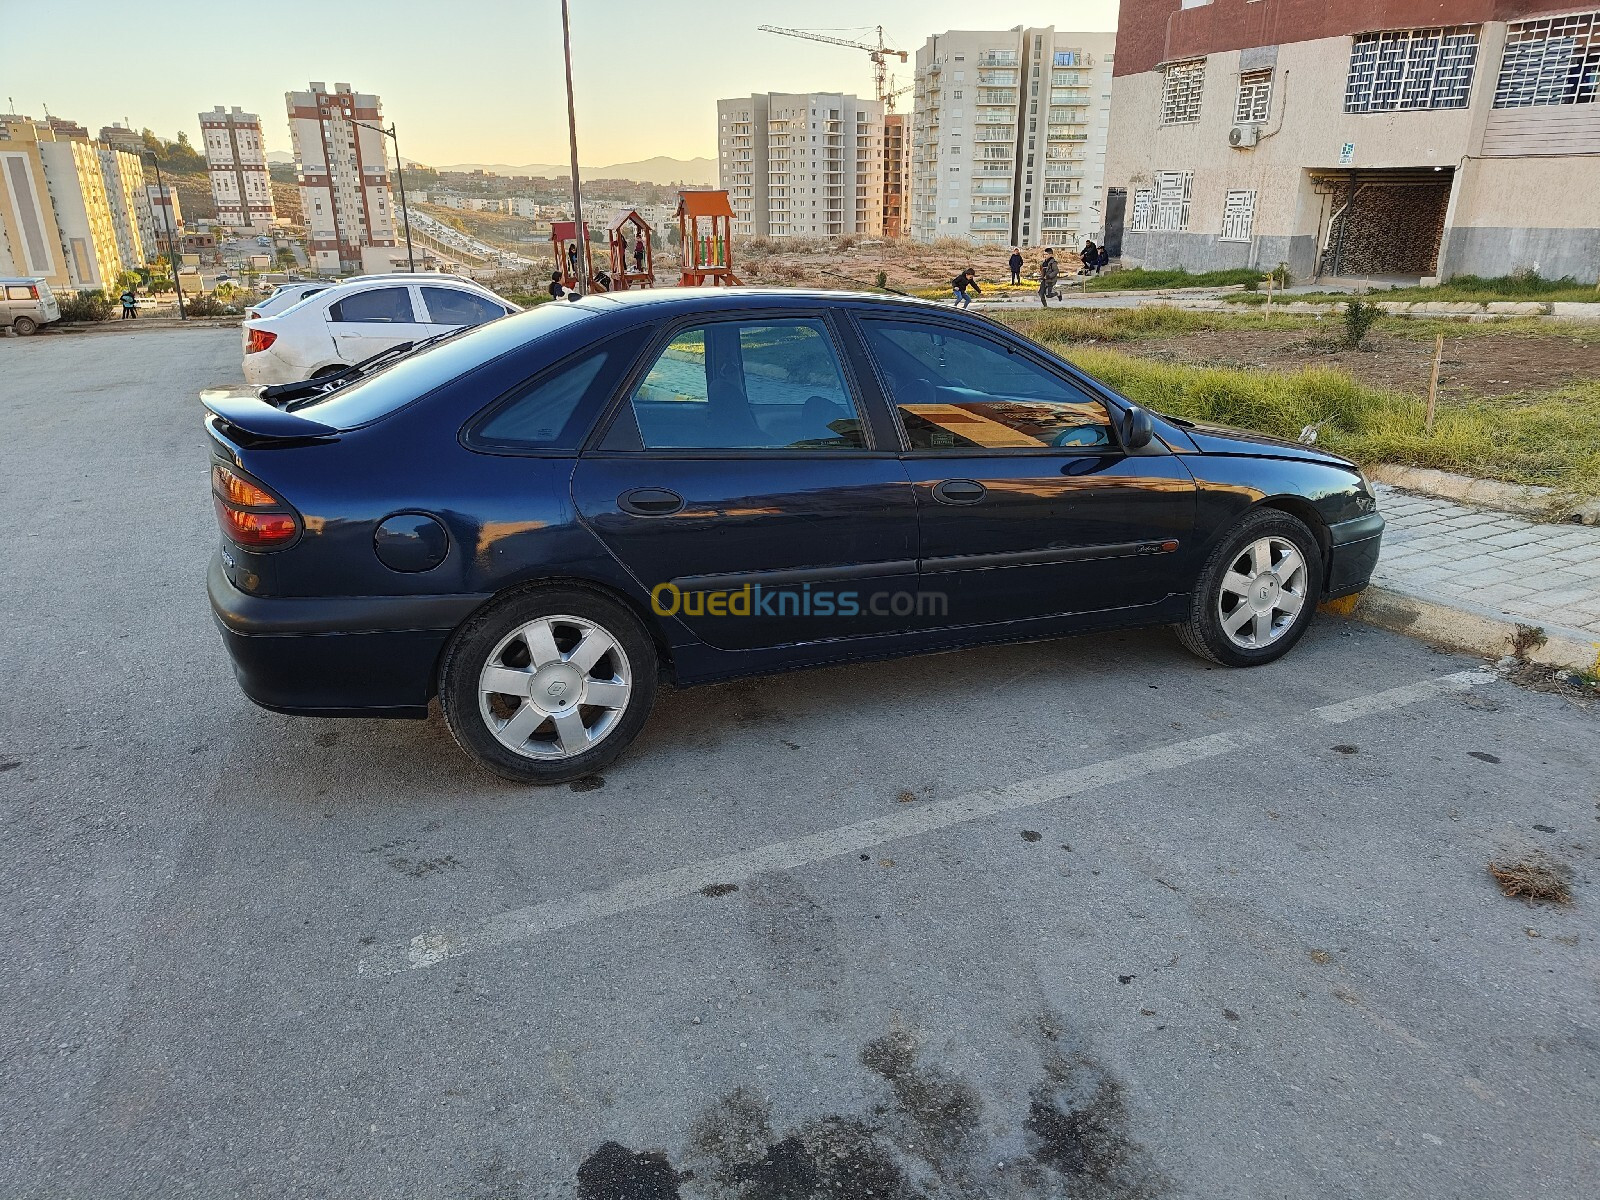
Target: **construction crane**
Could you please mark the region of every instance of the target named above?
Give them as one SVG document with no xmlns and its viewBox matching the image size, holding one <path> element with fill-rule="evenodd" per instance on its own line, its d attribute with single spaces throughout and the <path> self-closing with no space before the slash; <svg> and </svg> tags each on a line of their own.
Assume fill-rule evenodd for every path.
<svg viewBox="0 0 1600 1200">
<path fill-rule="evenodd" d="M 873 66 L 876 98 L 885 103 L 887 111 L 893 111 L 893 98 L 907 90 L 891 91 L 888 85 L 887 59 L 891 56 L 897 56 L 902 63 L 908 62 L 908 52 L 893 49 L 885 45 L 882 26 L 876 26 L 877 42 L 873 44 L 839 38 L 816 32 L 761 24 L 757 30 L 808 40 L 866 51 L 873 62 Z"/>
<path fill-rule="evenodd" d="M 914 90 L 914 85 L 906 85 L 897 88 L 893 86 L 894 82 L 892 76 L 889 81 L 889 88 L 883 96 L 885 111 L 891 113 L 895 111 L 897 98 Z"/>
</svg>

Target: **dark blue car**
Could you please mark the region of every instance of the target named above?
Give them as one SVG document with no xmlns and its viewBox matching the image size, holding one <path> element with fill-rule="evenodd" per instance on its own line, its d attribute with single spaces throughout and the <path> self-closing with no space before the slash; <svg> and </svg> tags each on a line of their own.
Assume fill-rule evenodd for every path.
<svg viewBox="0 0 1600 1200">
<path fill-rule="evenodd" d="M 731 289 L 646 291 L 548 304 L 329 380 L 206 399 L 221 546 L 209 570 L 209 596 L 244 692 L 268 709 L 308 715 L 424 717 L 435 695 L 458 743 L 488 768 L 518 781 L 558 782 L 593 771 L 620 753 L 644 724 L 661 678 L 681 686 L 815 665 L 1124 626 L 1171 623 L 1187 647 L 1213 661 L 1244 667 L 1276 660 L 1303 634 L 1319 601 L 1362 589 L 1376 562 L 1383 524 L 1363 475 L 1347 461 L 1311 447 L 1151 415 L 1028 340 L 988 320 L 923 302 L 830 292 Z"/>
</svg>

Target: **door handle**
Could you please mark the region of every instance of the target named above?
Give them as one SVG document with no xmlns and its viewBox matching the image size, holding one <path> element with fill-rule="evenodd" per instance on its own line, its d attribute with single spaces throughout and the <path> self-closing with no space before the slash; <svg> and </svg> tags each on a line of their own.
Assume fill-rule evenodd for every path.
<svg viewBox="0 0 1600 1200">
<path fill-rule="evenodd" d="M 649 487 L 634 489 L 621 495 L 617 504 L 624 511 L 639 516 L 661 516 L 676 513 L 684 507 L 685 502 L 680 495 L 665 489 Z"/>
<path fill-rule="evenodd" d="M 943 480 L 933 488 L 933 495 L 937 501 L 948 504 L 974 504 L 980 502 L 986 494 L 987 489 L 981 483 L 966 479 Z"/>
</svg>

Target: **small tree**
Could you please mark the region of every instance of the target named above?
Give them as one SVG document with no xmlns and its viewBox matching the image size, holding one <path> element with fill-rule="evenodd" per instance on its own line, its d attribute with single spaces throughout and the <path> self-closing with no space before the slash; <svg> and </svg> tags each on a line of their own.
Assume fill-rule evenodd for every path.
<svg viewBox="0 0 1600 1200">
<path fill-rule="evenodd" d="M 1359 299 L 1351 299 L 1345 304 L 1342 315 L 1345 332 L 1345 345 L 1351 348 L 1359 348 L 1373 325 L 1381 314 L 1381 310 L 1376 303 L 1367 303 Z"/>
</svg>

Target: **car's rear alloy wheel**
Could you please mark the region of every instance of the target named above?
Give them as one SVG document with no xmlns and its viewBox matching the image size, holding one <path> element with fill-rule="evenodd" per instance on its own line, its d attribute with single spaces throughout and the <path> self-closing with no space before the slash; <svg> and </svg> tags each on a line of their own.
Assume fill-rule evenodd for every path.
<svg viewBox="0 0 1600 1200">
<path fill-rule="evenodd" d="M 1218 545 L 1203 568 L 1192 597 L 1190 618 L 1177 628 L 1181 641 L 1196 654 L 1225 665 L 1244 666 L 1264 664 L 1284 655 L 1300 637 L 1311 620 L 1322 585 L 1322 560 L 1317 540 L 1302 521 L 1277 509 L 1257 509 L 1248 514 Z"/>
<path fill-rule="evenodd" d="M 556 783 L 588 774 L 614 759 L 639 731 L 653 701 L 658 659 L 648 636 L 630 611 L 610 599 L 580 589 L 548 588 L 516 595 L 496 604 L 467 624 L 452 641 L 442 669 L 440 696 L 447 722 L 460 745 L 491 770 L 518 781 Z"/>
</svg>

